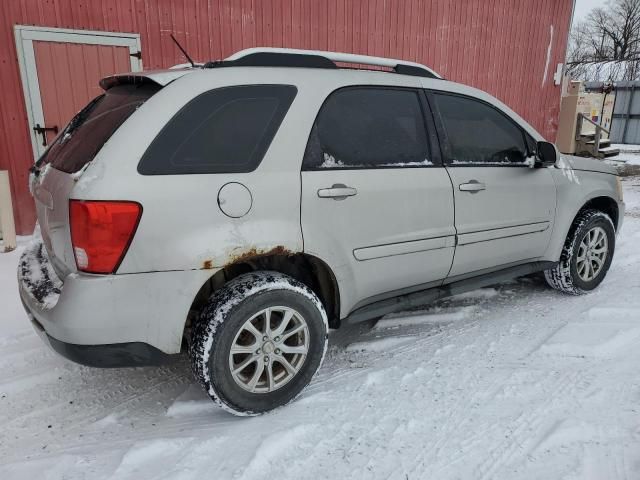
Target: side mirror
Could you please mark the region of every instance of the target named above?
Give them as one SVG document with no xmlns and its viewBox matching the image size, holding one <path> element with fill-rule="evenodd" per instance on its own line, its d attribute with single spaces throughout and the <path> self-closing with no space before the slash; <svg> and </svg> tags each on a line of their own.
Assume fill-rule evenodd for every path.
<svg viewBox="0 0 640 480">
<path fill-rule="evenodd" d="M 535 163 L 535 167 L 546 167 L 555 165 L 557 158 L 557 151 L 555 145 L 549 142 L 543 141 L 538 141 L 537 144 L 537 159 Z"/>
</svg>

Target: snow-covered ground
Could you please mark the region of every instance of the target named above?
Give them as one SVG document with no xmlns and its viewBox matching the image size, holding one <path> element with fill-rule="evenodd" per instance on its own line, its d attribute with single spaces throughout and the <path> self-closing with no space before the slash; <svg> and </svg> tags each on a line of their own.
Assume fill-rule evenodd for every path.
<svg viewBox="0 0 640 480">
<path fill-rule="evenodd" d="M 184 358 L 167 367 L 112 370 L 89 369 L 72 364 L 51 353 L 31 330 L 16 295 L 15 272 L 19 251 L 0 256 L 0 479 L 242 479 L 265 478 L 318 479 L 592 479 L 640 479 L 640 177 L 628 177 L 624 182 L 628 211 L 609 275 L 598 290 L 584 297 L 569 297 L 548 289 L 539 278 L 527 278 L 453 298 L 416 311 L 333 332 L 327 359 L 318 376 L 295 404 L 256 418 L 235 418 L 215 407 L 190 377 L 188 362 Z"/>
<path fill-rule="evenodd" d="M 614 162 L 623 162 L 629 165 L 640 165 L 640 145 L 622 144 L 612 144 L 610 148 L 620 150 L 621 153 L 608 159 Z"/>
</svg>

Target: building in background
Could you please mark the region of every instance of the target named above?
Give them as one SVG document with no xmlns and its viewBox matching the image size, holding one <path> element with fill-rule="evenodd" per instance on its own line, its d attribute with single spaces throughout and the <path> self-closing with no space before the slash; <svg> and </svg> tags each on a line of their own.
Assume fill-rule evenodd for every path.
<svg viewBox="0 0 640 480">
<path fill-rule="evenodd" d="M 27 188 L 28 168 L 77 110 L 100 92 L 97 82 L 103 76 L 123 71 L 165 68 L 185 61 L 168 36 L 173 33 L 196 61 L 219 59 L 252 45 L 329 50 L 405 59 L 427 64 L 448 79 L 468 84 L 490 92 L 523 116 L 549 140 L 555 140 L 560 104 L 559 71 L 564 60 L 574 0 L 118 0 L 7 0 L 0 2 L 0 130 L 0 170 L 9 169 L 17 229 L 19 234 L 30 234 L 36 221 L 33 203 Z"/>
</svg>

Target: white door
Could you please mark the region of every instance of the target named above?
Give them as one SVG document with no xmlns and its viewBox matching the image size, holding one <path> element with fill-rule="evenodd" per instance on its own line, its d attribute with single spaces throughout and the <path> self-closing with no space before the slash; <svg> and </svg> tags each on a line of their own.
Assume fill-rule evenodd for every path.
<svg viewBox="0 0 640 480">
<path fill-rule="evenodd" d="M 349 87 L 333 92 L 323 106 L 313 128 L 303 163 L 302 180 L 302 227 L 305 251 L 326 261 L 340 280 L 341 313 L 344 317 L 354 308 L 402 289 L 426 287 L 440 283 L 446 276 L 452 263 L 455 239 L 452 186 L 446 171 L 439 163 L 425 125 L 423 94 L 419 90 L 375 87 Z"/>
<path fill-rule="evenodd" d="M 121 33 L 74 30 L 27 26 L 15 26 L 16 43 L 32 143 L 34 158 L 38 158 L 57 134 L 68 122 L 72 117 L 92 99 L 103 92 L 98 83 L 101 78 L 117 73 L 142 70 L 139 35 Z"/>
<path fill-rule="evenodd" d="M 453 184 L 455 199 L 455 225 L 459 237 L 450 277 L 536 259 L 543 255 L 550 239 L 556 204 L 556 190 L 551 174 L 547 168 L 530 168 L 527 162 L 532 161 L 533 140 L 506 114 L 479 100 L 458 95 L 434 93 L 433 98 L 444 128 L 443 148 L 446 153 L 447 168 Z"/>
</svg>

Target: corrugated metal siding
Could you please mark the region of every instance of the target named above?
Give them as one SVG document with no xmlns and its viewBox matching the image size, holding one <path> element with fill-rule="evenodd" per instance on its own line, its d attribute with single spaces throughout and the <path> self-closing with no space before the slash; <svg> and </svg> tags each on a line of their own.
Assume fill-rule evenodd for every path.
<svg viewBox="0 0 640 480">
<path fill-rule="evenodd" d="M 616 83 L 614 91 L 615 95 L 615 100 L 610 138 L 612 143 L 629 144 L 640 144 L 640 81 L 621 81 Z M 588 82 L 585 86 L 587 89 L 592 88 L 596 91 L 601 91 L 603 82 Z"/>
<path fill-rule="evenodd" d="M 560 90 L 552 84 L 557 63 L 564 61 L 573 0 L 178 0 L 112 0 L 105 2 L 90 0 L 12 0 L 0 2 L 0 83 L 3 87 L 0 117 L 0 169 L 7 168 L 11 171 L 18 231 L 25 234 L 34 223 L 34 215 L 27 189 L 27 169 L 32 161 L 26 116 L 20 81 L 13 30 L 15 24 L 136 33 L 141 33 L 145 69 L 166 67 L 184 61 L 169 38 L 172 31 L 194 58 L 201 60 L 222 58 L 240 49 L 255 46 L 274 46 L 331 50 L 401 58 L 425 63 L 448 78 L 486 90 L 501 99 L 530 122 L 549 139 L 555 139 L 559 109 Z M 553 40 L 547 55 L 552 28 Z"/>
</svg>

